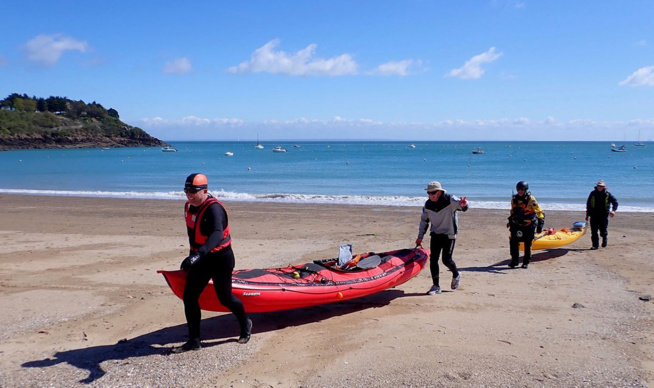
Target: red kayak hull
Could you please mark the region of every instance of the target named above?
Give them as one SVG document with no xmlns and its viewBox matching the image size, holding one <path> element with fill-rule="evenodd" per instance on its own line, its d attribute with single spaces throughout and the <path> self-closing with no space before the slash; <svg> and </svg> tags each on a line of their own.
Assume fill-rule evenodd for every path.
<svg viewBox="0 0 654 388">
<path fill-rule="evenodd" d="M 267 312 L 307 307 L 363 297 L 403 284 L 415 276 L 425 267 L 429 254 L 428 250 L 415 248 L 375 254 L 381 258 L 379 265 L 369 269 L 339 270 L 332 266 L 334 260 L 326 260 L 274 269 L 255 269 L 234 271 L 232 279 L 233 294 L 242 301 L 247 312 Z M 199 301 L 201 310 L 227 312 L 227 308 L 220 304 L 211 281 L 201 294 Z M 187 271 L 160 271 L 175 295 L 182 299 L 187 277 Z"/>
</svg>

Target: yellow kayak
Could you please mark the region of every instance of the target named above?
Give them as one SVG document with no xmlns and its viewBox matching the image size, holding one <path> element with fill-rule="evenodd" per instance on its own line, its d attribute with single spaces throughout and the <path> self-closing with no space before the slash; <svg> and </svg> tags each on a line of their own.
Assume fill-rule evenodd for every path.
<svg viewBox="0 0 654 388">
<path fill-rule="evenodd" d="M 559 230 L 549 229 L 540 233 L 536 234 L 532 245 L 532 250 L 549 249 L 561 247 L 573 243 L 586 233 L 587 226 L 586 222 L 579 221 L 574 223 L 572 228 L 562 228 Z M 524 250 L 524 244 L 520 242 L 520 250 Z"/>
</svg>

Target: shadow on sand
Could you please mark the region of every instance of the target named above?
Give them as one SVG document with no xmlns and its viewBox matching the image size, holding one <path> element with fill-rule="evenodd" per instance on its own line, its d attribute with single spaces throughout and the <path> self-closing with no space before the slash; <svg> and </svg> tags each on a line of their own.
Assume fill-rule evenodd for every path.
<svg viewBox="0 0 654 388">
<path fill-rule="evenodd" d="M 182 324 L 152 332 L 130 339 L 124 339 L 115 344 L 89 347 L 58 352 L 45 359 L 26 362 L 20 366 L 27 368 L 44 368 L 63 363 L 88 371 L 89 375 L 79 383 L 90 384 L 107 373 L 102 369 L 101 363 L 111 360 L 124 360 L 135 357 L 146 357 L 152 355 L 170 355 L 169 344 L 183 342 L 187 335 L 186 325 Z M 407 296 L 403 291 L 392 289 L 365 297 L 326 305 L 277 312 L 249 314 L 253 322 L 253 334 L 279 330 L 288 327 L 298 326 L 352 313 L 367 309 L 386 306 L 394 299 Z M 226 314 L 202 320 L 203 347 L 210 347 L 236 341 L 239 331 L 237 322 L 233 314 Z"/>
<path fill-rule="evenodd" d="M 515 270 L 508 267 L 511 259 L 507 259 L 490 265 L 485 267 L 467 267 L 459 268 L 460 271 L 475 272 L 499 273 L 503 273 L 508 270 L 508 271 Z M 570 251 L 576 251 L 577 249 L 559 249 L 548 250 L 534 254 L 532 254 L 531 260 L 531 264 L 541 261 L 557 258 L 566 255 Z M 520 267 L 515 268 L 520 270 Z"/>
</svg>

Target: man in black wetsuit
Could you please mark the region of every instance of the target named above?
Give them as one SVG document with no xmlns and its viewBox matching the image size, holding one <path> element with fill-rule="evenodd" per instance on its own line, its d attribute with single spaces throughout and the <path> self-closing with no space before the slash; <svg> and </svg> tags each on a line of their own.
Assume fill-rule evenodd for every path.
<svg viewBox="0 0 654 388">
<path fill-rule="evenodd" d="M 231 238 L 226 210 L 220 202 L 208 193 L 208 181 L 206 175 L 196 173 L 188 176 L 185 183 L 184 191 L 187 197 L 184 211 L 189 239 L 190 251 L 189 255 L 181 264 L 181 269 L 188 271 L 187 279 L 183 297 L 185 312 L 189 333 L 189 341 L 171 350 L 175 353 L 201 349 L 200 336 L 201 311 L 199 304 L 199 296 L 208 283 L 212 278 L 216 294 L 221 304 L 228 308 L 238 319 L 240 326 L 240 335 L 238 342 L 244 344 L 248 342 L 251 336 L 252 322 L 247 316 L 241 301 L 232 294 L 232 274 L 235 264 L 235 260 L 231 245 Z"/>
</svg>

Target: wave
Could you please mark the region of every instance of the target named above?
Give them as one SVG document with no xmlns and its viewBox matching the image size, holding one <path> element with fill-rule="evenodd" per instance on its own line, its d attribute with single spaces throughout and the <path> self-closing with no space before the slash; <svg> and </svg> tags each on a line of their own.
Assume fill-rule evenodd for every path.
<svg viewBox="0 0 654 388">
<path fill-rule="evenodd" d="M 229 201 L 250 202 L 288 203 L 299 204 L 329 204 L 375 206 L 418 207 L 422 207 L 425 201 L 425 197 L 391 196 L 330 195 L 293 194 L 289 193 L 266 193 L 262 194 L 222 191 L 211 191 L 212 195 L 221 200 Z M 82 191 L 48 190 L 0 189 L 0 193 L 20 195 L 32 195 L 55 196 L 114 198 L 135 199 L 176 200 L 185 200 L 186 196 L 182 191 L 154 192 L 124 191 L 120 192 L 108 191 Z M 542 210 L 579 211 L 585 211 L 585 199 L 582 203 L 553 203 L 541 202 Z M 476 201 L 469 199 L 468 201 L 471 208 L 505 210 L 509 209 L 509 201 Z M 620 205 L 619 212 L 654 212 L 654 207 Z"/>
</svg>

